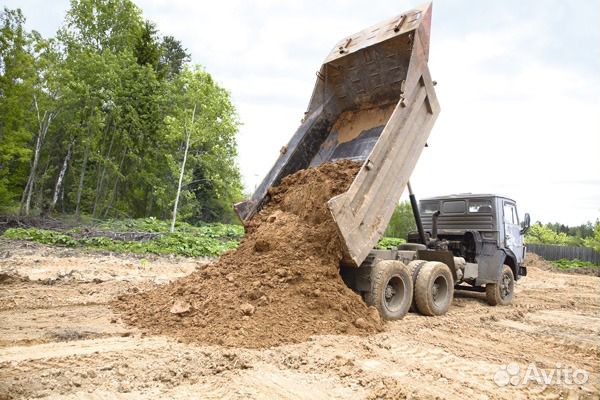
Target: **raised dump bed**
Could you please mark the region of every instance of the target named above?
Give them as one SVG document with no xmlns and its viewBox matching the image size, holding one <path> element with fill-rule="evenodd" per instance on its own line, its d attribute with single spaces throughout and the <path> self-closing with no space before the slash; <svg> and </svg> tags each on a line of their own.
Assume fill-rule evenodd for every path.
<svg viewBox="0 0 600 400">
<path fill-rule="evenodd" d="M 363 162 L 362 166 L 348 191 L 331 199 L 328 204 L 339 231 L 344 247 L 343 265 L 359 266 L 382 235 L 423 149 L 440 109 L 427 65 L 431 17 L 431 2 L 347 37 L 337 43 L 320 68 L 308 109 L 300 126 L 280 155 L 277 161 L 250 199 L 234 206 L 242 221 L 248 221 L 261 207 L 266 198 L 268 188 L 279 183 L 282 178 L 299 170 L 329 161 L 347 159 Z"/>
</svg>

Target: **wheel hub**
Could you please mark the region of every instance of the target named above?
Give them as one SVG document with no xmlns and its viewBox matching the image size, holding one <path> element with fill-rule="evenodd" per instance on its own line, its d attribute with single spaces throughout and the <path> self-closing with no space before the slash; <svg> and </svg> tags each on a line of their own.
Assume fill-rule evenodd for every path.
<svg viewBox="0 0 600 400">
<path fill-rule="evenodd" d="M 502 298 L 505 298 L 510 295 L 510 278 L 507 274 L 503 274 L 503 276 L 501 286 L 501 294 Z"/>
<path fill-rule="evenodd" d="M 382 302 L 384 307 L 393 312 L 398 309 L 401 305 L 404 297 L 405 289 L 403 282 L 399 276 L 392 276 L 388 281 L 385 288 L 382 292 Z"/>
<path fill-rule="evenodd" d="M 392 285 L 390 284 L 389 283 L 386 287 L 385 292 L 385 296 L 386 302 L 388 302 L 393 298 L 396 293 L 396 291 Z"/>
</svg>

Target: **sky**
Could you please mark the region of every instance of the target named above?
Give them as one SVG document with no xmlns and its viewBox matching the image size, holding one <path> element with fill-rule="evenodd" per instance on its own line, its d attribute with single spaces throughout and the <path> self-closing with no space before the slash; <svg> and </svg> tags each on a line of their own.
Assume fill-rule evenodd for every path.
<svg viewBox="0 0 600 400">
<path fill-rule="evenodd" d="M 517 201 L 520 214 L 530 212 L 532 221 L 553 222 L 576 225 L 600 218 L 600 23 L 600 3 L 596 0 L 504 0 L 436 0 L 433 5 L 429 66 L 442 110 L 411 179 L 412 186 L 418 198 L 455 193 L 478 192 L 503 194 Z M 147 18 L 157 23 L 161 34 L 176 36 L 190 52 L 193 63 L 203 65 L 221 85 L 230 91 L 242 123 L 238 137 L 239 151 L 238 161 L 246 191 L 251 193 L 271 168 L 279 153 L 298 127 L 308 104 L 316 78 L 315 73 L 333 46 L 342 38 L 421 4 L 423 0 L 371 1 L 315 0 L 289 1 L 264 0 L 248 1 L 134 0 Z M 63 0 L 2 0 L 0 4 L 12 8 L 20 7 L 27 18 L 27 27 L 52 37 L 62 22 L 70 2 Z"/>
</svg>

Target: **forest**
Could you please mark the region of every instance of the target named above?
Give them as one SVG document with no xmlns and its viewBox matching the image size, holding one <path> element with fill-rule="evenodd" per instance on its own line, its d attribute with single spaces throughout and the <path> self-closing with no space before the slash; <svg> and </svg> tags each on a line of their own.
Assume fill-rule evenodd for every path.
<svg viewBox="0 0 600 400">
<path fill-rule="evenodd" d="M 230 206 L 242 196 L 240 175 L 236 162 L 236 137 L 239 121 L 228 91 L 217 84 L 208 72 L 193 63 L 183 43 L 173 36 L 162 36 L 155 23 L 145 19 L 140 9 L 130 0 L 72 0 L 61 26 L 54 37 L 44 37 L 34 30 L 28 31 L 25 26 L 26 16 L 18 9 L 2 9 L 0 20 L 0 212 L 25 216 L 74 215 L 76 219 L 145 218 L 171 219 L 177 202 L 178 218 L 189 222 L 235 222 Z"/>
</svg>

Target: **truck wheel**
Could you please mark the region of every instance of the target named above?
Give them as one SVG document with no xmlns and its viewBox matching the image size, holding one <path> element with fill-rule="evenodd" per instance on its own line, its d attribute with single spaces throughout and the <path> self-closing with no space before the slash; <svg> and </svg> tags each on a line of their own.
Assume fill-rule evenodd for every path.
<svg viewBox="0 0 600 400">
<path fill-rule="evenodd" d="M 371 287 L 370 291 L 367 295 L 367 304 L 375 307 L 379 312 L 382 318 L 386 320 L 398 320 L 405 316 L 410 306 L 413 293 L 413 283 L 407 267 L 402 262 L 391 260 L 379 261 L 372 269 L 371 274 Z"/>
<path fill-rule="evenodd" d="M 432 316 L 445 314 L 448 310 L 452 301 L 454 288 L 453 278 L 449 267 L 444 263 L 432 261 L 434 262 L 427 262 L 421 269 L 417 276 L 415 286 L 415 301 L 418 311 L 425 315 Z"/>
<path fill-rule="evenodd" d="M 496 283 L 490 283 L 486 284 L 486 297 L 488 304 L 492 306 L 501 305 L 507 305 L 511 303 L 514 296 L 514 275 L 511 268 L 507 265 L 504 265 L 502 271 L 500 282 Z"/>
<path fill-rule="evenodd" d="M 428 261 L 422 260 L 412 260 L 408 265 L 408 269 L 413 281 L 413 287 L 416 286 L 416 279 L 421 269 L 427 262 Z M 410 311 L 413 312 L 417 312 L 416 301 L 415 302 L 415 297 L 414 295 L 411 304 Z"/>
</svg>

